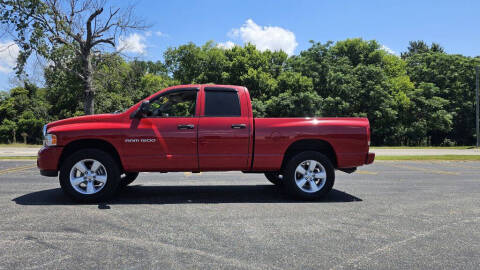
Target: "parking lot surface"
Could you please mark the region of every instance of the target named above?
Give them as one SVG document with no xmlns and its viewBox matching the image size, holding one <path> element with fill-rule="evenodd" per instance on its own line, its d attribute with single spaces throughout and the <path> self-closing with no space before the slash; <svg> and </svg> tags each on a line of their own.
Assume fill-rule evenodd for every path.
<svg viewBox="0 0 480 270">
<path fill-rule="evenodd" d="M 60 190 L 57 178 L 40 177 L 33 161 L 0 161 L 0 269 L 29 269 L 46 268 L 69 269 L 141 269 L 145 268 L 166 269 L 480 269 L 480 162 L 379 162 L 361 168 L 352 176 L 338 171 L 334 189 L 326 199 L 318 202 L 298 202 L 288 198 L 260 174 L 245 174 L 233 172 L 191 174 L 187 173 L 144 173 L 129 187 L 119 193 L 115 199 L 103 204 L 74 204 Z"/>
</svg>

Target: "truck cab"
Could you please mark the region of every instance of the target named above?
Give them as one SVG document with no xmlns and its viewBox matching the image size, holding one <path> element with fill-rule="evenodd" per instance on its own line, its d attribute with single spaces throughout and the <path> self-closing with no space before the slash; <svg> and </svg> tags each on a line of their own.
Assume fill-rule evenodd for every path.
<svg viewBox="0 0 480 270">
<path fill-rule="evenodd" d="M 135 110 L 130 114 L 131 124 L 130 128 L 123 131 L 122 156 L 128 170 L 137 171 L 185 171 L 230 170 L 248 170 L 251 154 L 252 119 L 247 94 L 244 87 L 218 86 L 181 86 L 168 89 L 151 97 L 143 110 Z"/>
</svg>

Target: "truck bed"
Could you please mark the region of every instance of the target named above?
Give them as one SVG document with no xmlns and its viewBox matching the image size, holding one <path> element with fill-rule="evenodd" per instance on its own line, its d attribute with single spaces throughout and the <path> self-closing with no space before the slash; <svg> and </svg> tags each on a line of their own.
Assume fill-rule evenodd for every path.
<svg viewBox="0 0 480 270">
<path fill-rule="evenodd" d="M 369 122 L 367 118 L 308 118 L 254 118 L 255 133 L 254 136 L 253 157 L 254 155 L 252 170 L 265 170 L 271 168 L 280 168 L 285 154 L 288 149 L 294 141 L 303 140 L 306 144 L 313 140 L 321 140 L 330 145 L 334 153 L 336 162 L 334 164 L 336 168 L 349 168 L 363 165 L 369 148 Z"/>
</svg>

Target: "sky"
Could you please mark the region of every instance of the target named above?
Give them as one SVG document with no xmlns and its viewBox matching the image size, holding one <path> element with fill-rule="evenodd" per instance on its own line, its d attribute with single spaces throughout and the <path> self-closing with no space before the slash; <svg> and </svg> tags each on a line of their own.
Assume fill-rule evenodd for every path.
<svg viewBox="0 0 480 270">
<path fill-rule="evenodd" d="M 212 0 L 186 1 L 170 1 L 136 0 L 136 14 L 152 27 L 145 31 L 130 33 L 119 40 L 117 48 L 122 50 L 128 59 L 138 58 L 144 60 L 162 60 L 163 52 L 168 48 L 191 42 L 201 45 L 210 40 L 225 48 L 250 42 L 254 44 L 261 50 L 283 50 L 292 56 L 310 47 L 310 40 L 322 42 L 343 40 L 349 38 L 376 39 L 389 53 L 398 54 L 406 50 L 409 40 L 423 40 L 428 43 L 435 42 L 444 47 L 447 53 L 462 54 L 468 56 L 480 56 L 480 1 L 446 1 L 442 0 L 430 1 L 386 1 L 352 0 L 320 1 L 295 0 L 290 1 L 276 0 L 262 0 L 216 1 Z M 0 41 L 0 90 L 8 90 L 12 85 L 14 60 L 18 50 L 13 44 L 8 50 L 2 49 L 13 43 L 5 38 Z M 117 0 L 122 6 L 126 1 Z"/>
</svg>

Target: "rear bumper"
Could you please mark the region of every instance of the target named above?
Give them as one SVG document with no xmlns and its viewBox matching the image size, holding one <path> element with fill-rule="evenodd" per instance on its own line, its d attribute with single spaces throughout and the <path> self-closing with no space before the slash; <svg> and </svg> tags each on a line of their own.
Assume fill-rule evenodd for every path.
<svg viewBox="0 0 480 270">
<path fill-rule="evenodd" d="M 58 165 L 59 161 L 63 148 L 64 147 L 44 147 L 39 150 L 37 158 L 37 166 L 40 170 L 41 175 L 48 176 L 57 176 L 58 174 Z"/>
<path fill-rule="evenodd" d="M 366 160 L 365 159 L 365 164 L 370 164 L 374 162 L 375 157 L 375 153 L 367 153 Z"/>
</svg>

